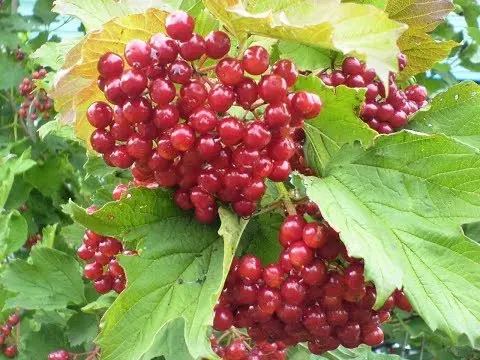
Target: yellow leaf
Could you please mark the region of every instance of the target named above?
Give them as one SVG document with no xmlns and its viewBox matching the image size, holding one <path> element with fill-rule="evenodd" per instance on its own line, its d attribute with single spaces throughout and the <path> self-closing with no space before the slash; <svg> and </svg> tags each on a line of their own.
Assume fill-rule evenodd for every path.
<svg viewBox="0 0 480 360">
<path fill-rule="evenodd" d="M 54 85 L 54 90 L 50 95 L 55 99 L 55 107 L 60 116 L 60 123 L 73 124 L 76 135 L 89 146 L 88 140 L 93 129 L 86 119 L 86 110 L 91 103 L 105 100 L 103 93 L 97 88 L 97 62 L 100 56 L 109 51 L 122 54 L 125 46 L 131 39 L 139 39 L 147 41 L 154 33 L 165 32 L 164 24 L 168 13 L 157 9 L 150 9 L 146 13 L 129 15 L 121 18 L 117 18 L 106 23 L 101 30 L 88 34 L 81 43 L 74 47 L 67 55 L 64 67 L 59 72 Z"/>
<path fill-rule="evenodd" d="M 351 3 L 340 3 L 340 0 L 330 0 L 326 1 L 312 0 L 251 1 L 246 8 L 240 0 L 203 0 L 209 10 L 223 22 L 230 32 L 240 39 L 244 39 L 248 34 L 255 34 L 285 40 L 290 40 L 319 47 L 337 50 L 347 53 L 354 53 L 365 59 L 368 66 L 376 69 L 379 76 L 383 79 L 387 79 L 389 71 L 397 71 L 397 56 L 399 52 L 396 42 L 402 32 L 406 30 L 407 26 L 389 19 L 386 13 L 374 6 Z"/>
<path fill-rule="evenodd" d="M 398 43 L 403 52 L 407 57 L 408 61 L 408 65 L 400 74 L 400 79 L 407 79 L 411 76 L 424 72 L 432 68 L 435 64 L 448 56 L 453 48 L 459 45 L 459 44 L 453 41 L 437 41 L 433 39 L 427 34 L 408 30 L 400 38 Z"/>
</svg>

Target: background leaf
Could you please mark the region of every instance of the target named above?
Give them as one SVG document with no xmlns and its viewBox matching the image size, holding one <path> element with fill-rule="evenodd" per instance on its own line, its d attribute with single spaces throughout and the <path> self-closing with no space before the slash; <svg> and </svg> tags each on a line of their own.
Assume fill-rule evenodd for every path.
<svg viewBox="0 0 480 360">
<path fill-rule="evenodd" d="M 28 231 L 27 223 L 23 216 L 17 211 L 15 210 L 9 213 L 0 215 L 0 261 L 3 261 L 8 255 L 21 248 L 27 239 Z"/>
<path fill-rule="evenodd" d="M 464 236 L 460 226 L 464 223 L 476 222 L 480 217 L 480 198 L 478 182 L 480 178 L 480 156 L 474 149 L 441 135 L 429 136 L 404 132 L 389 136 L 380 136 L 372 148 L 364 151 L 358 146 L 344 148 L 328 169 L 326 179 L 306 178 L 307 195 L 320 206 L 323 216 L 339 232 L 351 256 L 365 258 L 365 277 L 375 282 L 378 307 L 394 289 L 403 285 L 410 301 L 432 330 L 441 329 L 456 341 L 461 334 L 466 334 L 472 346 L 478 346 L 480 337 L 480 246 Z"/>
<path fill-rule="evenodd" d="M 410 129 L 430 134 L 442 133 L 470 145 L 480 149 L 480 85 L 469 81 L 460 83 L 437 95 L 432 101 L 430 107 L 416 113 L 407 126 Z"/>
<path fill-rule="evenodd" d="M 16 295 L 8 299 L 6 303 L 10 308 L 19 307 L 30 309 L 39 309 L 48 310 L 65 308 L 68 304 L 82 304 L 85 300 L 83 289 L 83 283 L 79 264 L 75 259 L 57 250 L 44 247 L 40 247 L 34 246 L 30 254 L 31 258 L 31 263 L 18 259 L 8 264 L 1 276 L 1 280 L 5 289 Z"/>
<path fill-rule="evenodd" d="M 290 1 L 273 1 L 251 2 L 246 8 L 241 1 L 217 0 L 204 0 L 205 6 L 217 17 L 223 22 L 230 32 L 240 39 L 244 38 L 250 33 L 283 40 L 290 40 L 309 45 L 340 51 L 346 53 L 355 52 L 365 57 L 368 66 L 376 69 L 378 75 L 383 79 L 387 79 L 388 72 L 397 69 L 397 61 L 398 49 L 395 42 L 406 27 L 401 24 L 389 19 L 385 13 L 376 7 L 352 3 L 340 3 L 340 0 L 294 2 Z"/>
<path fill-rule="evenodd" d="M 344 86 L 340 86 L 336 88 L 325 86 L 321 80 L 317 77 L 312 75 L 308 77 L 300 77 L 295 87 L 298 90 L 305 90 L 313 92 L 319 95 L 323 103 L 323 107 L 322 111 L 318 117 L 314 119 L 305 121 L 304 127 L 306 134 L 305 154 L 309 165 L 319 174 L 323 174 L 324 170 L 332 156 L 346 143 L 351 143 L 358 140 L 367 145 L 372 141 L 376 132 L 372 129 L 358 117 L 359 110 L 365 99 L 365 91 L 348 88 Z"/>
</svg>

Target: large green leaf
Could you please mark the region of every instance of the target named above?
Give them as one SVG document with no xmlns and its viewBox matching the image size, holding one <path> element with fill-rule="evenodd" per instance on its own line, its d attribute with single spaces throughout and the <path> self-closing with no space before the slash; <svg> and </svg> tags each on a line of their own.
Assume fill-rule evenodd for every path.
<svg viewBox="0 0 480 360">
<path fill-rule="evenodd" d="M 123 256 L 120 260 L 127 274 L 127 287 L 108 310 L 103 318 L 101 326 L 102 330 L 97 340 L 102 349 L 104 359 L 139 359 L 151 346 L 156 336 L 166 324 L 178 318 L 183 318 L 185 322 L 185 340 L 191 355 L 195 358 L 202 356 L 212 358 L 207 332 L 213 318 L 213 307 L 221 291 L 239 240 L 247 222 L 226 210 L 220 208 L 221 227 L 200 224 L 189 214 L 178 209 L 171 197 L 171 193 L 160 190 L 137 189 L 131 191 L 129 196 L 106 205 L 92 215 L 88 215 L 75 205 L 69 205 L 74 219 L 97 232 L 134 239 L 142 238 L 144 246 L 139 256 Z"/>
<path fill-rule="evenodd" d="M 280 253 L 283 249 L 278 240 L 279 229 L 284 218 L 279 214 L 275 212 L 270 212 L 255 217 L 250 220 L 244 232 L 242 239 L 242 244 L 245 246 L 244 253 L 254 254 L 260 258 L 264 266 L 278 261 Z"/>
<path fill-rule="evenodd" d="M 21 332 L 21 344 L 16 359 L 21 360 L 46 359 L 51 352 L 63 348 L 68 348 L 64 329 L 58 326 L 50 325 L 42 325 L 41 329 L 33 329 L 29 326 L 27 321 L 22 321 Z"/>
<path fill-rule="evenodd" d="M 394 289 L 403 286 L 411 303 L 432 329 L 441 329 L 456 341 L 461 334 L 466 334 L 472 345 L 480 346 L 480 246 L 464 235 L 461 228 L 461 224 L 478 221 L 480 217 L 480 154 L 473 148 L 441 135 L 428 136 L 404 131 L 395 135 L 379 137 L 372 148 L 364 150 L 359 146 L 350 146 L 343 149 L 327 169 L 325 179 L 305 178 L 308 196 L 320 206 L 323 216 L 340 234 L 351 256 L 365 258 L 365 270 L 366 278 L 375 282 L 378 294 L 376 306 L 379 306 Z"/>
<path fill-rule="evenodd" d="M 41 22 L 48 24 L 54 21 L 58 14 L 52 11 L 53 4 L 53 0 L 38 0 L 35 2 L 34 9 L 34 15 L 38 17 L 43 21 Z"/>
<path fill-rule="evenodd" d="M 336 53 L 331 50 L 319 48 L 302 44 L 294 41 L 280 41 L 278 45 L 278 49 L 280 53 L 280 57 L 289 59 L 295 62 L 296 67 L 302 70 L 308 70 L 316 71 L 331 67 L 332 56 Z"/>
<path fill-rule="evenodd" d="M 16 210 L 15 210 L 7 214 L 0 214 L 0 261 L 3 261 L 8 255 L 21 248 L 27 239 L 28 231 L 27 223 L 23 216 Z"/>
<path fill-rule="evenodd" d="M 323 108 L 321 114 L 316 118 L 305 122 L 306 141 L 305 152 L 308 163 L 318 174 L 322 174 L 329 161 L 342 146 L 347 143 L 352 143 L 358 140 L 367 146 L 373 139 L 376 132 L 372 129 L 358 117 L 359 110 L 365 99 L 365 91 L 348 88 L 344 86 L 340 86 L 336 88 L 325 86 L 321 80 L 317 77 L 312 75 L 308 77 L 300 77 L 296 85 L 296 89 L 307 90 L 318 94 L 322 100 L 323 104 Z"/>
<path fill-rule="evenodd" d="M 0 160 L 0 208 L 3 208 L 8 198 L 14 182 L 15 176 L 21 174 L 30 169 L 37 163 L 29 158 L 32 156 L 30 150 L 26 150 L 20 157 L 10 154 L 9 154 Z"/>
<path fill-rule="evenodd" d="M 16 294 L 5 302 L 9 308 L 20 307 L 27 309 L 36 309 L 49 310 L 65 308 L 69 304 L 81 304 L 85 301 L 81 271 L 79 264 L 75 259 L 57 250 L 44 247 L 33 247 L 30 254 L 31 258 L 31 262 L 16 259 L 8 265 L 1 276 L 1 281 L 5 289 Z"/>
<path fill-rule="evenodd" d="M 454 8 L 453 4 L 451 0 L 438 0 L 434 1 L 416 0 L 389 0 L 387 4 L 386 11 L 392 19 L 405 23 L 409 26 L 408 30 L 401 35 L 398 44 L 402 52 L 407 55 L 408 63 L 406 68 L 402 71 L 401 75 L 404 79 L 432 68 L 436 63 L 447 57 L 452 49 L 459 44 L 452 41 L 434 41 L 427 33 L 433 31 Z"/>
<path fill-rule="evenodd" d="M 404 25 L 392 20 L 381 10 L 373 6 L 351 3 L 340 3 L 340 0 L 316 1 L 292 1 L 288 0 L 276 1 L 253 1 L 245 5 L 241 0 L 204 0 L 205 6 L 217 17 L 223 22 L 230 32 L 241 40 L 250 34 L 255 34 L 285 40 L 290 40 L 301 43 L 344 52 L 345 53 L 356 52 L 366 59 L 368 66 L 376 69 L 378 75 L 383 79 L 387 79 L 388 72 L 397 70 L 397 55 L 399 51 L 396 42 L 401 33 L 406 29 Z"/>
<path fill-rule="evenodd" d="M 480 86 L 474 82 L 468 81 L 456 85 L 450 88 L 446 91 L 436 96 L 433 100 L 430 107 L 425 110 L 417 112 L 408 124 L 408 128 L 414 130 L 430 134 L 441 133 L 480 149 Z"/>
<path fill-rule="evenodd" d="M 33 53 L 30 56 L 31 59 L 35 60 L 35 62 L 43 66 L 52 68 L 53 70 L 57 70 L 61 68 L 65 60 L 65 56 L 67 52 L 71 50 L 80 40 L 79 38 L 70 38 L 68 39 L 63 39 L 60 43 L 56 42 L 48 42 L 44 44 L 38 49 Z"/>
<path fill-rule="evenodd" d="M 326 359 L 331 360 L 400 360 L 400 357 L 396 355 L 387 355 L 374 353 L 371 348 L 365 345 L 361 345 L 354 349 L 348 349 L 342 346 L 333 351 L 325 353 L 321 356 L 315 355 L 310 353 L 306 346 L 301 344 L 289 349 L 288 356 L 288 360 L 322 360 Z"/>
<path fill-rule="evenodd" d="M 68 329 L 66 334 L 68 339 L 71 346 L 77 346 L 85 343 L 89 344 L 93 342 L 94 339 L 98 333 L 98 320 L 95 315 L 79 312 L 77 312 L 69 319 L 67 325 Z"/>
<path fill-rule="evenodd" d="M 12 60 L 14 59 L 3 54 L 0 54 L 0 69 L 8 69 L 8 71 L 4 71 L 0 77 L 0 90 L 5 90 L 16 89 L 19 83 L 27 76 L 27 72 L 20 62 Z"/>
<path fill-rule="evenodd" d="M 181 319 L 177 319 L 170 322 L 162 328 L 160 332 L 158 333 L 152 346 L 142 359 L 147 360 L 153 359 L 162 355 L 167 360 L 174 360 L 178 359 L 185 360 L 194 360 L 188 351 L 188 349 L 184 339 L 184 321 Z"/>
</svg>

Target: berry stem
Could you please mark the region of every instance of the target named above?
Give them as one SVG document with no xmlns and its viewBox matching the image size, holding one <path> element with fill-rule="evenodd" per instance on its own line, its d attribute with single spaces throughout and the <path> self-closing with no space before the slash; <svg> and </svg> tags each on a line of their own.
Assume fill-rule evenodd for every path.
<svg viewBox="0 0 480 360">
<path fill-rule="evenodd" d="M 197 66 L 199 68 L 200 68 L 204 65 L 205 61 L 209 58 L 208 57 L 205 53 L 199 60 Z"/>
<path fill-rule="evenodd" d="M 292 202 L 288 191 L 283 183 L 276 183 L 277 190 L 278 190 L 282 198 L 282 200 L 284 204 L 289 215 L 297 215 L 295 207 Z"/>
<path fill-rule="evenodd" d="M 245 38 L 239 43 L 237 53 L 237 59 L 242 59 L 243 56 L 247 45 L 246 42 L 247 42 L 247 38 Z"/>
<path fill-rule="evenodd" d="M 209 66 L 205 68 L 200 68 L 196 71 L 201 74 L 208 73 L 210 71 L 215 70 L 217 65 L 211 65 L 213 66 Z"/>
</svg>

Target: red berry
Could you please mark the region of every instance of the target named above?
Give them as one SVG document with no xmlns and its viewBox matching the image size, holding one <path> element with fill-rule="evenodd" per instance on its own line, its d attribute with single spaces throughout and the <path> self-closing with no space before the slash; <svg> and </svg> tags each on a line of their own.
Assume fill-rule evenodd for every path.
<svg viewBox="0 0 480 360">
<path fill-rule="evenodd" d="M 92 263 L 90 263 L 85 265 L 84 270 L 84 277 L 90 280 L 95 280 L 102 276 L 103 272 L 103 266 L 100 264 L 96 262 Z"/>
<path fill-rule="evenodd" d="M 288 88 L 289 87 L 293 86 L 296 82 L 299 74 L 293 62 L 287 59 L 283 59 L 276 62 L 272 69 L 272 73 L 278 75 L 282 77 L 286 80 Z"/>
<path fill-rule="evenodd" d="M 211 131 L 215 128 L 217 124 L 217 120 L 216 113 L 212 110 L 208 108 L 200 106 L 195 109 L 189 117 L 189 125 L 196 131 L 200 133 L 207 133 Z"/>
<path fill-rule="evenodd" d="M 342 65 L 342 70 L 345 74 L 352 75 L 359 75 L 363 74 L 364 70 L 364 66 L 362 64 L 357 58 L 353 57 L 347 57 L 344 61 Z"/>
<path fill-rule="evenodd" d="M 193 71 L 190 65 L 186 62 L 182 60 L 175 60 L 168 68 L 168 76 L 170 80 L 176 83 L 181 84 L 185 84 L 189 82 L 192 76 Z"/>
<path fill-rule="evenodd" d="M 292 118 L 291 113 L 286 103 L 278 102 L 273 104 L 269 104 L 265 109 L 264 120 L 270 128 L 278 128 L 286 126 L 289 124 Z"/>
<path fill-rule="evenodd" d="M 208 34 L 206 38 L 205 37 L 206 52 L 209 57 L 213 59 L 219 59 L 226 55 L 229 52 L 231 44 L 229 36 L 225 33 L 221 31 L 213 31 Z"/>
<path fill-rule="evenodd" d="M 146 67 L 151 64 L 151 48 L 149 44 L 141 40 L 136 39 L 131 41 L 126 45 L 125 50 L 125 58 L 128 64 L 133 67 L 138 69 Z"/>
<path fill-rule="evenodd" d="M 242 63 L 244 70 L 253 75 L 258 75 L 262 74 L 267 70 L 269 65 L 270 57 L 267 50 L 261 46 L 252 46 L 246 50 L 243 56 Z"/>
<path fill-rule="evenodd" d="M 109 154 L 109 159 L 111 162 L 113 166 L 123 169 L 129 168 L 133 163 L 134 162 L 134 158 L 129 155 L 127 149 L 128 148 L 124 145 L 120 145 L 122 146 L 116 146 L 114 150 Z"/>
<path fill-rule="evenodd" d="M 154 52 L 155 56 L 155 61 L 160 65 L 166 65 L 174 62 L 177 57 L 179 50 L 177 43 L 173 40 L 165 36 L 164 34 L 159 33 L 154 35 L 150 38 L 149 43 Z"/>
<path fill-rule="evenodd" d="M 302 279 L 298 276 L 294 275 L 287 278 L 283 283 L 281 287 L 281 293 L 282 297 L 286 304 L 290 304 L 297 305 L 301 304 L 305 298 L 307 293 L 307 287 L 302 283 Z"/>
<path fill-rule="evenodd" d="M 12 313 L 14 314 L 9 315 L 7 319 L 8 324 L 11 324 L 9 325 L 14 326 L 18 324 L 20 320 L 20 316 L 16 313 Z"/>
<path fill-rule="evenodd" d="M 293 96 L 292 101 L 292 106 L 295 111 L 300 114 L 306 119 L 310 119 L 318 116 L 321 111 L 322 107 L 322 103 L 318 95 L 311 93 L 303 91 L 299 91 Z"/>
<path fill-rule="evenodd" d="M 122 107 L 122 111 L 124 116 L 130 123 L 135 124 L 146 122 L 150 119 L 151 113 L 152 113 L 151 104 L 146 98 L 141 97 L 139 98 L 131 99 L 126 101 Z"/>
<path fill-rule="evenodd" d="M 216 84 L 210 91 L 208 95 L 208 102 L 211 109 L 217 112 L 226 112 L 233 104 L 235 100 L 235 92 L 231 88 L 220 84 Z"/>
<path fill-rule="evenodd" d="M 240 61 L 233 58 L 227 57 L 217 63 L 216 69 L 216 73 L 217 77 L 223 84 L 231 86 L 239 84 L 243 78 L 244 70 Z"/>
<path fill-rule="evenodd" d="M 97 292 L 101 294 L 105 294 L 113 289 L 113 278 L 109 275 L 105 275 L 101 277 L 94 281 L 94 287 Z"/>
<path fill-rule="evenodd" d="M 234 117 L 228 117 L 221 119 L 217 126 L 217 131 L 220 137 L 220 139 L 225 145 L 229 146 L 233 146 L 239 143 L 243 139 L 245 129 L 243 124 Z"/>
<path fill-rule="evenodd" d="M 293 216 L 288 216 L 283 222 L 280 229 L 279 238 L 280 242 L 282 246 L 287 247 L 291 244 L 302 240 L 303 229 L 306 224 L 305 220 L 300 216 L 297 215 Z"/>
<path fill-rule="evenodd" d="M 152 120 L 156 127 L 161 130 L 164 130 L 172 128 L 178 123 L 180 119 L 180 115 L 178 110 L 176 106 L 172 104 L 166 105 L 157 105 L 153 111 Z"/>
<path fill-rule="evenodd" d="M 246 255 L 241 258 L 238 267 L 238 274 L 242 280 L 246 283 L 254 284 L 261 278 L 263 269 L 262 265 L 259 258 L 253 255 Z"/>
<path fill-rule="evenodd" d="M 98 61 L 97 65 L 97 69 L 100 74 L 103 78 L 108 79 L 120 76 L 123 71 L 124 63 L 122 57 L 117 54 L 109 52 L 101 56 Z"/>
<path fill-rule="evenodd" d="M 77 250 L 77 256 L 81 259 L 85 261 L 92 259 L 94 257 L 95 251 L 84 244 L 82 244 Z"/>
<path fill-rule="evenodd" d="M 248 350 L 243 340 L 235 340 L 225 347 L 225 360 L 244 360 L 248 354 Z"/>
<path fill-rule="evenodd" d="M 56 350 L 58 351 L 51 352 L 48 356 L 48 360 L 70 360 L 70 356 L 68 352 L 65 350 Z"/>
<path fill-rule="evenodd" d="M 111 107 L 107 104 L 103 102 L 96 102 L 88 107 L 87 112 L 87 118 L 90 124 L 96 128 L 102 129 L 112 124 L 113 116 L 113 111 Z"/>
<path fill-rule="evenodd" d="M 284 280 L 285 273 L 281 266 L 277 264 L 271 264 L 266 267 L 265 268 L 263 272 L 263 279 L 265 282 L 267 286 L 274 288 L 279 288 L 282 284 Z"/>
<path fill-rule="evenodd" d="M 206 50 L 206 46 L 204 38 L 200 35 L 196 34 L 193 34 L 190 39 L 184 42 L 180 43 L 180 54 L 182 58 L 188 61 L 193 61 L 198 60 L 201 56 L 205 54 Z"/>
<path fill-rule="evenodd" d="M 122 251 L 123 247 L 121 243 L 117 240 L 113 238 L 109 237 L 107 237 L 99 243 L 99 251 L 103 253 L 105 255 L 109 257 L 114 256 L 120 252 Z"/>
<path fill-rule="evenodd" d="M 92 148 L 97 152 L 102 154 L 109 153 L 114 149 L 115 145 L 115 141 L 111 134 L 107 131 L 98 129 L 91 134 L 90 141 Z"/>
<path fill-rule="evenodd" d="M 287 180 L 288 179 L 291 172 L 291 166 L 288 160 L 280 160 L 278 161 L 274 161 L 273 164 L 273 168 L 269 176 L 268 177 L 269 179 L 275 182 L 282 182 Z"/>
<path fill-rule="evenodd" d="M 408 299 L 403 291 L 397 290 L 394 292 L 394 296 L 395 306 L 402 310 L 408 312 L 412 312 L 413 308 Z"/>
<path fill-rule="evenodd" d="M 174 85 L 172 81 L 161 79 L 155 79 L 151 84 L 149 90 L 150 96 L 153 102 L 154 102 L 158 105 L 163 106 L 169 105 L 168 104 L 173 101 L 176 95 L 176 90 Z"/>
<path fill-rule="evenodd" d="M 218 331 L 227 331 L 233 324 L 234 318 L 232 313 L 230 309 L 222 306 L 217 306 L 215 309 L 215 313 L 213 323 L 213 328 Z"/>
<path fill-rule="evenodd" d="M 281 101 L 285 99 L 287 94 L 287 84 L 285 79 L 280 76 L 276 75 L 267 75 L 263 76 L 258 85 L 258 92 L 260 97 L 264 100 L 269 103 L 273 103 Z"/>
<path fill-rule="evenodd" d="M 13 345 L 8 345 L 10 346 L 6 346 L 4 350 L 4 355 L 9 358 L 14 358 L 17 354 L 17 347 Z"/>
<path fill-rule="evenodd" d="M 297 241 L 292 244 L 288 249 L 290 261 L 295 267 L 300 268 L 304 266 L 309 265 L 313 259 L 314 254 L 312 250 L 302 241 Z"/>
<path fill-rule="evenodd" d="M 195 142 L 195 133 L 193 129 L 189 125 L 183 124 L 178 124 L 173 130 L 170 136 L 171 143 L 174 148 L 180 151 L 186 151 L 190 149 L 194 146 Z"/>
<path fill-rule="evenodd" d="M 124 270 L 121 265 L 120 265 L 116 259 L 111 259 L 108 265 L 108 273 L 113 277 L 121 276 L 125 276 L 125 274 Z"/>
<path fill-rule="evenodd" d="M 148 84 L 148 80 L 146 75 L 144 71 L 139 70 L 135 69 L 128 69 L 122 74 L 121 79 L 120 86 L 122 90 L 125 94 L 131 98 L 134 98 L 139 96 L 143 93 L 146 88 Z"/>
<path fill-rule="evenodd" d="M 251 105 L 258 99 L 258 88 L 256 83 L 252 78 L 245 77 L 236 85 L 235 90 L 237 97 L 237 103 L 246 110 L 250 109 Z"/>
<path fill-rule="evenodd" d="M 369 325 L 362 328 L 362 342 L 367 345 L 370 346 L 378 346 L 382 344 L 384 340 L 384 336 L 383 332 L 381 328 L 377 326 L 371 326 Z"/>
<path fill-rule="evenodd" d="M 309 285 L 313 286 L 315 285 L 319 285 L 324 283 L 326 279 L 327 269 L 323 261 L 316 259 L 310 264 L 304 267 L 301 272 L 301 276 L 304 282 Z"/>
<path fill-rule="evenodd" d="M 149 140 L 142 139 L 138 134 L 134 134 L 128 139 L 127 146 L 127 151 L 129 155 L 136 159 L 145 159 L 150 156 L 152 152 L 153 142 Z"/>
<path fill-rule="evenodd" d="M 272 315 L 275 311 L 279 309 L 282 304 L 282 297 L 279 290 L 271 288 L 261 288 L 258 293 L 257 302 L 258 305 L 262 311 Z"/>
<path fill-rule="evenodd" d="M 189 15 L 185 12 L 181 11 L 174 11 L 168 15 L 165 22 L 165 26 L 167 34 L 172 38 L 176 40 L 183 41 L 187 41 L 192 37 L 195 24 L 194 19 Z"/>
</svg>

